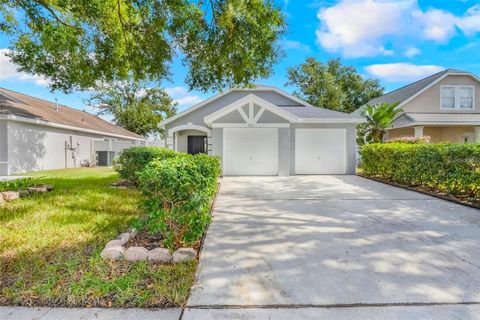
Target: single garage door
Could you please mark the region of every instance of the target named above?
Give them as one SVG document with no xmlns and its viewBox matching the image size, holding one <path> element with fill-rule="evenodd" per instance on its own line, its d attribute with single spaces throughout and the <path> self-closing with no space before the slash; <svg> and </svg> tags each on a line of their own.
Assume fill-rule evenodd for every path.
<svg viewBox="0 0 480 320">
<path fill-rule="evenodd" d="M 295 134 L 295 170 L 296 174 L 346 174 L 346 129 L 296 129 Z"/>
<path fill-rule="evenodd" d="M 278 175 L 278 129 L 274 128 L 225 128 L 223 134 L 223 173 L 226 175 Z"/>
</svg>

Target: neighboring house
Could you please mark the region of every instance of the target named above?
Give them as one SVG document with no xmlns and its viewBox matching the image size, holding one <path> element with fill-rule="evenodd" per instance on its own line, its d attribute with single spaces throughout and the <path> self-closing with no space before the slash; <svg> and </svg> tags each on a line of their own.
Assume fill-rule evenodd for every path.
<svg viewBox="0 0 480 320">
<path fill-rule="evenodd" d="M 252 89 L 231 90 L 213 97 L 190 108 L 160 123 L 159 126 L 165 130 L 167 147 L 178 151 L 192 153 L 208 153 L 222 157 L 223 175 L 276 175 L 285 176 L 297 174 L 351 174 L 355 172 L 356 143 L 355 138 L 355 126 L 363 120 L 357 116 L 315 107 L 299 99 L 276 88 L 268 86 L 257 86 Z"/>
<path fill-rule="evenodd" d="M 388 93 L 378 98 L 372 100 L 367 104 L 374 105 L 385 102 L 389 103 L 400 102 L 398 107 L 404 110 L 394 121 L 385 138 L 390 139 L 402 137 L 416 137 L 429 136 L 433 143 L 441 142 L 468 143 L 480 143 L 480 78 L 470 72 L 448 69 Z"/>
<path fill-rule="evenodd" d="M 50 102 L 6 89 L 0 88 L 0 175 L 6 175 L 30 171 L 77 167 L 86 164 L 97 162 L 101 165 L 109 165 L 116 152 L 133 145 L 145 144 L 145 138 L 110 123 L 89 113 Z"/>
</svg>

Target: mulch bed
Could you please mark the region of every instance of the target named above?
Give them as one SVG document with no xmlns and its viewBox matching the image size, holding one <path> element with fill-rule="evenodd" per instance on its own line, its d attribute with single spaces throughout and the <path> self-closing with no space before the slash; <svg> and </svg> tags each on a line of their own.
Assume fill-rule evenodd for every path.
<svg viewBox="0 0 480 320">
<path fill-rule="evenodd" d="M 463 205 L 477 209 L 480 209 L 480 199 L 475 199 L 455 197 L 442 191 L 430 189 L 422 186 L 414 186 L 416 187 L 401 184 L 376 177 L 368 176 L 363 174 L 357 173 L 358 176 L 378 182 L 393 186 L 421 193 L 427 195 L 442 199 L 448 201 Z"/>
</svg>

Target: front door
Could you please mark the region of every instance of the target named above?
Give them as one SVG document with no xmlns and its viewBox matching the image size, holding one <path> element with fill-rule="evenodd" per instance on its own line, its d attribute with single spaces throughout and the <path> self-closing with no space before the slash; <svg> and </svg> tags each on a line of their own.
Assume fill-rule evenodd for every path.
<svg viewBox="0 0 480 320">
<path fill-rule="evenodd" d="M 188 136 L 188 147 L 187 152 L 190 154 L 206 153 L 206 141 L 207 137 L 205 136 Z"/>
</svg>

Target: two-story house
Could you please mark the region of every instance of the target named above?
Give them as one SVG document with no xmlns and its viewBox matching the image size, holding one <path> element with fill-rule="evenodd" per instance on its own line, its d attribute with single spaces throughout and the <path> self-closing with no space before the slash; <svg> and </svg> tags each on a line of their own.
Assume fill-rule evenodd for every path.
<svg viewBox="0 0 480 320">
<path fill-rule="evenodd" d="M 391 127 L 387 131 L 385 139 L 390 139 L 402 137 L 418 137 L 429 136 L 432 143 L 444 142 L 467 143 L 480 143 L 480 78 L 470 72 L 448 69 L 398 89 L 372 100 L 367 104 L 376 105 L 384 102 L 389 103 L 400 102 L 398 107 L 404 110 L 393 122 Z"/>
</svg>

